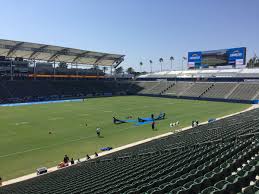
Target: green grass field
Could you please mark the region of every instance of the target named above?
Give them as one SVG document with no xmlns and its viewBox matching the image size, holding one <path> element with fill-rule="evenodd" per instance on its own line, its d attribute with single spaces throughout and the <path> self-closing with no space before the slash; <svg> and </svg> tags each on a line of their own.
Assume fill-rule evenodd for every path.
<svg viewBox="0 0 259 194">
<path fill-rule="evenodd" d="M 92 154 L 96 151 L 99 152 L 99 148 L 107 146 L 116 147 L 161 134 L 170 131 L 169 122 L 180 120 L 180 128 L 185 127 L 190 125 L 192 120 L 196 119 L 200 121 L 205 121 L 209 118 L 213 118 L 222 116 L 248 108 L 249 105 L 241 104 L 214 102 L 185 100 L 137 96 L 126 96 L 122 97 L 95 98 L 82 102 L 60 103 L 55 104 L 35 105 L 16 107 L 0 107 L 0 175 L 5 180 L 18 177 L 30 173 L 35 172 L 36 168 L 44 166 L 49 167 L 56 166 L 63 159 L 64 153 L 75 159 L 83 157 L 87 154 Z M 131 123 L 116 125 L 112 124 L 112 116 L 116 116 L 123 119 L 130 115 L 134 118 L 141 117 L 150 117 L 150 113 L 158 114 L 165 111 L 167 119 L 157 122 L 158 131 L 152 131 L 150 125 L 136 126 Z M 101 127 L 104 138 L 97 138 L 95 131 L 97 126 Z M 53 134 L 47 134 L 51 130 Z M 87 128 L 84 124 L 87 123 Z"/>
</svg>

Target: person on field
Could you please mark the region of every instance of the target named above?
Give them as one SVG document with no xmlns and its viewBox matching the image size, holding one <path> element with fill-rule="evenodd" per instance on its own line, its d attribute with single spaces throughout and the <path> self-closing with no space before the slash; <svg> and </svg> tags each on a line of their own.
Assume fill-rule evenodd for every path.
<svg viewBox="0 0 259 194">
<path fill-rule="evenodd" d="M 69 158 L 66 154 L 64 157 L 64 160 L 63 160 L 66 165 L 69 161 Z"/>
<path fill-rule="evenodd" d="M 73 165 L 75 163 L 72 157 L 71 159 L 71 165 Z"/>
<path fill-rule="evenodd" d="M 98 157 L 98 153 L 96 151 L 95 153 L 95 157 Z"/>
<path fill-rule="evenodd" d="M 156 129 L 155 128 L 155 122 L 153 121 L 151 125 L 152 126 L 152 130 Z"/>
<path fill-rule="evenodd" d="M 165 119 L 166 113 L 163 113 L 163 114 L 162 118 Z"/>
<path fill-rule="evenodd" d="M 196 124 L 196 126 L 199 126 L 199 121 L 197 119 Z"/>
<path fill-rule="evenodd" d="M 198 120 L 194 120 L 193 122 L 192 120 L 192 127 L 195 127 L 199 125 L 199 121 Z"/>
<path fill-rule="evenodd" d="M 98 126 L 96 129 L 96 133 L 98 137 L 100 137 L 101 131 L 101 130 Z"/>
<path fill-rule="evenodd" d="M 88 160 L 92 159 L 91 158 L 87 153 L 86 158 Z"/>
</svg>

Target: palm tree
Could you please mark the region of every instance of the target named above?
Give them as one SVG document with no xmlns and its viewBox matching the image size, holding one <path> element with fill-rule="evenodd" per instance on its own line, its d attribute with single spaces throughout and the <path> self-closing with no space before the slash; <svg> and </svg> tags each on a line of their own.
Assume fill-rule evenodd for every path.
<svg viewBox="0 0 259 194">
<path fill-rule="evenodd" d="M 161 66 L 161 70 L 162 72 L 162 68 L 163 58 L 159 58 L 160 66 Z"/>
<path fill-rule="evenodd" d="M 140 67 L 140 72 L 142 72 L 142 70 L 143 62 L 141 62 L 139 63 Z"/>
<path fill-rule="evenodd" d="M 129 74 L 134 74 L 135 72 L 135 70 L 131 67 L 130 67 L 125 71 Z"/>
<path fill-rule="evenodd" d="M 171 70 L 173 70 L 173 63 L 174 57 L 172 56 L 170 57 L 171 65 Z"/>
<path fill-rule="evenodd" d="M 149 60 L 151 73 L 152 73 L 152 65 L 153 61 L 151 60 Z"/>
</svg>

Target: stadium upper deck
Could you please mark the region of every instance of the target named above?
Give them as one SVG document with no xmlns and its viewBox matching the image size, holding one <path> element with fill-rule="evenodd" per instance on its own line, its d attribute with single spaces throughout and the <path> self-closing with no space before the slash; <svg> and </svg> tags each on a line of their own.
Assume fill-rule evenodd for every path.
<svg viewBox="0 0 259 194">
<path fill-rule="evenodd" d="M 123 61 L 124 55 L 104 53 L 84 50 L 64 47 L 42 44 L 26 42 L 7 40 L 0 39 L 0 56 L 3 56 L 7 58 L 21 58 L 31 60 L 36 60 L 52 62 L 57 62 L 74 63 L 92 65 L 111 66 L 115 64 L 117 65 Z"/>
<path fill-rule="evenodd" d="M 1 76 L 9 77 L 12 79 L 17 76 L 22 77 L 42 77 L 43 74 L 46 77 L 62 77 L 67 78 L 67 75 L 74 75 L 71 77 L 79 78 L 83 78 L 87 75 L 100 75 L 101 72 L 98 72 L 99 68 L 93 68 L 92 70 L 97 71 L 92 73 L 90 68 L 90 70 L 85 71 L 83 68 L 90 65 L 94 67 L 99 66 L 115 68 L 124 60 L 124 55 L 97 52 L 85 50 L 42 44 L 9 40 L 0 39 L 0 72 Z M 68 65 L 69 63 L 72 68 L 67 68 Z M 62 68 L 64 65 L 66 68 Z"/>
<path fill-rule="evenodd" d="M 252 78 L 254 79 L 259 78 L 259 68 L 250 69 L 244 68 L 246 69 L 208 69 L 196 70 L 176 71 L 166 71 L 151 73 L 144 75 L 139 76 L 139 78 Z"/>
</svg>

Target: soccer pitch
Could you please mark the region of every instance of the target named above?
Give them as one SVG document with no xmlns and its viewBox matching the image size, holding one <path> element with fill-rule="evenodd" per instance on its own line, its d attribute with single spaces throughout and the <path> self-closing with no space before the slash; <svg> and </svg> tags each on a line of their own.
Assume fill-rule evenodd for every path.
<svg viewBox="0 0 259 194">
<path fill-rule="evenodd" d="M 34 105 L 15 107 L 0 107 L 0 176 L 6 180 L 34 172 L 36 168 L 44 166 L 49 167 L 56 166 L 63 158 L 65 154 L 75 159 L 85 157 L 86 153 L 90 155 L 95 152 L 100 152 L 100 148 L 110 146 L 114 148 L 123 145 L 168 132 L 171 130 L 169 126 L 170 122 L 180 121 L 179 129 L 190 125 L 192 120 L 206 121 L 210 118 L 215 118 L 243 110 L 251 105 L 241 104 L 217 102 L 199 101 L 139 96 L 122 96 L 120 97 L 92 98 L 82 102 L 58 103 L 54 104 Z M 135 119 L 138 117 L 149 117 L 153 113 L 157 115 L 161 112 L 166 112 L 166 119 L 157 122 L 157 126 L 158 130 L 152 131 L 150 124 L 135 126 L 134 123 L 127 123 L 115 125 L 112 117 L 115 116 L 120 119 L 126 119 L 126 117 L 131 116 Z M 97 126 L 101 128 L 101 134 L 104 138 L 97 138 L 96 133 Z M 50 130 L 53 134 L 48 134 Z"/>
</svg>

